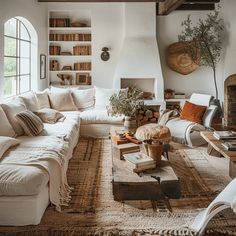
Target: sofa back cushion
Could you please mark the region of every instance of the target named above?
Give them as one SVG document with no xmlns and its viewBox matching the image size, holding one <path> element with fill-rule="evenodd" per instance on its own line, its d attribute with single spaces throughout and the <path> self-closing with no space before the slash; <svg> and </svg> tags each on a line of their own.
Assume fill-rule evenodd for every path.
<svg viewBox="0 0 236 236">
<path fill-rule="evenodd" d="M 95 108 L 102 109 L 106 109 L 107 106 L 109 106 L 110 102 L 109 100 L 112 95 L 116 93 L 117 94 L 119 93 L 120 89 L 108 89 L 97 87 L 95 85 Z M 121 90 L 125 91 L 128 89 L 122 89 Z"/>
<path fill-rule="evenodd" d="M 35 94 L 37 98 L 39 107 L 39 109 L 48 108 L 50 108 L 50 104 L 48 96 L 48 89 L 43 90 L 45 91 L 40 92 L 36 92 Z"/>
<path fill-rule="evenodd" d="M 31 111 L 37 111 L 39 109 L 39 105 L 38 100 L 34 92 L 30 91 L 32 92 L 29 92 L 19 96 L 23 101 L 27 109 Z"/>
<path fill-rule="evenodd" d="M 11 147 L 19 144 L 20 142 L 20 141 L 14 138 L 8 137 L 0 136 L 0 159 L 1 159 L 4 153 Z"/>
<path fill-rule="evenodd" d="M 9 121 L 4 111 L 0 105 L 0 136 L 2 136 L 15 137 L 16 135 L 16 134 L 13 128 L 9 122 Z"/>
<path fill-rule="evenodd" d="M 43 123 L 39 117 L 32 112 L 28 110 L 27 110 L 19 113 L 15 116 L 17 120 L 23 129 L 25 134 L 29 136 L 35 136 L 39 135 L 42 131 L 44 127 Z"/>
<path fill-rule="evenodd" d="M 73 99 L 77 108 L 80 110 L 84 110 L 86 109 L 94 106 L 95 98 L 95 89 L 93 88 L 89 89 L 85 89 L 81 90 L 77 89 L 73 89 L 72 92 Z"/>
<path fill-rule="evenodd" d="M 182 110 L 181 115 L 180 113 L 180 118 L 183 119 L 194 122 L 201 124 L 203 123 L 203 117 L 205 112 L 207 108 L 206 106 L 198 105 L 191 103 L 187 101 L 186 101 Z"/>
<path fill-rule="evenodd" d="M 15 116 L 15 115 L 21 112 L 26 110 L 26 107 L 22 100 L 19 98 L 17 97 L 15 98 L 5 102 L 2 104 L 1 105 L 4 111 L 5 112 L 8 119 L 16 134 L 19 135 L 19 136 L 24 134 L 24 131 Z"/>
<path fill-rule="evenodd" d="M 50 92 L 48 93 L 51 106 L 51 108 L 56 109 L 54 110 L 65 111 L 73 111 L 78 110 L 73 100 L 71 92 L 68 90 L 64 91 L 56 92 Z"/>
</svg>

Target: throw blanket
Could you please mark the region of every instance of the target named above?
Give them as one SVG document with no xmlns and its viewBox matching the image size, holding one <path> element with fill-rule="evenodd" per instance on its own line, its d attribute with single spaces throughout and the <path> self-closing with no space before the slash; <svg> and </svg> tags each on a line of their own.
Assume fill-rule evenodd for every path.
<svg viewBox="0 0 236 236">
<path fill-rule="evenodd" d="M 158 120 L 158 124 L 165 126 L 167 122 L 171 119 L 179 116 L 179 115 L 178 111 L 174 110 L 171 110 L 167 109 L 163 111 L 160 116 Z"/>
<path fill-rule="evenodd" d="M 64 157 L 68 149 L 68 143 L 63 140 L 63 137 L 45 136 L 38 136 L 33 138 L 25 137 L 20 137 L 20 145 L 14 148 L 10 149 L 3 157 L 0 163 L 2 165 L 24 165 L 35 166 L 39 168 L 44 168 L 48 172 L 49 176 L 49 189 L 50 201 L 56 206 L 56 210 L 60 211 L 62 205 L 67 205 L 71 198 L 70 195 L 71 189 L 68 185 L 67 181 L 65 164 Z"/>
</svg>

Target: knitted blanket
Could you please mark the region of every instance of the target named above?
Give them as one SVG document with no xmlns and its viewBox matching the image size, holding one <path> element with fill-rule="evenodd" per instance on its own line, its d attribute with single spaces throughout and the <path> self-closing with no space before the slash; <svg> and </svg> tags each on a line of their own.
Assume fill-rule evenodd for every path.
<svg viewBox="0 0 236 236">
<path fill-rule="evenodd" d="M 22 165 L 33 166 L 44 169 L 48 172 L 49 176 L 49 194 L 51 203 L 56 206 L 56 210 L 60 211 L 62 205 L 67 205 L 71 198 L 70 195 L 71 189 L 67 183 L 66 170 L 64 157 L 68 149 L 68 143 L 64 141 L 62 137 L 46 136 L 39 136 L 32 138 L 22 136 L 19 138 L 20 142 L 20 145 L 7 151 L 1 160 L 0 165 Z"/>
</svg>

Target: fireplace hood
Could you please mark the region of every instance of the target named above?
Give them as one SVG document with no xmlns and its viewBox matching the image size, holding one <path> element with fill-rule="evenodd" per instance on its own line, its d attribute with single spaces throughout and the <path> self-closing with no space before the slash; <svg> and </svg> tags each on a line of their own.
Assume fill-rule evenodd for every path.
<svg viewBox="0 0 236 236">
<path fill-rule="evenodd" d="M 126 79 L 135 79 L 135 83 L 138 88 L 138 79 L 145 80 L 150 80 L 154 81 L 154 87 L 152 84 L 152 90 L 155 96 L 155 99 L 159 101 L 164 101 L 164 89 L 163 78 L 158 47 L 156 37 L 156 4 L 152 2 L 150 3 L 124 3 L 124 33 L 123 42 L 118 61 L 115 73 L 114 82 L 114 88 L 121 88 L 121 80 Z"/>
</svg>

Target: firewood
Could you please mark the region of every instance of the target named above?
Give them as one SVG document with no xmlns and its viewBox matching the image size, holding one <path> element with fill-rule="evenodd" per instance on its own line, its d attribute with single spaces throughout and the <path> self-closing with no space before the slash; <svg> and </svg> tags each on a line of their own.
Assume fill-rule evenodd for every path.
<svg viewBox="0 0 236 236">
<path fill-rule="evenodd" d="M 154 117 L 150 119 L 150 122 L 154 122 L 152 123 L 157 122 L 157 118 Z"/>
<path fill-rule="evenodd" d="M 146 110 L 145 115 L 146 117 L 151 118 L 153 117 L 153 112 L 150 110 Z"/>
<path fill-rule="evenodd" d="M 155 118 L 159 118 L 160 115 L 158 111 L 157 111 L 153 113 L 153 115 Z"/>
</svg>

